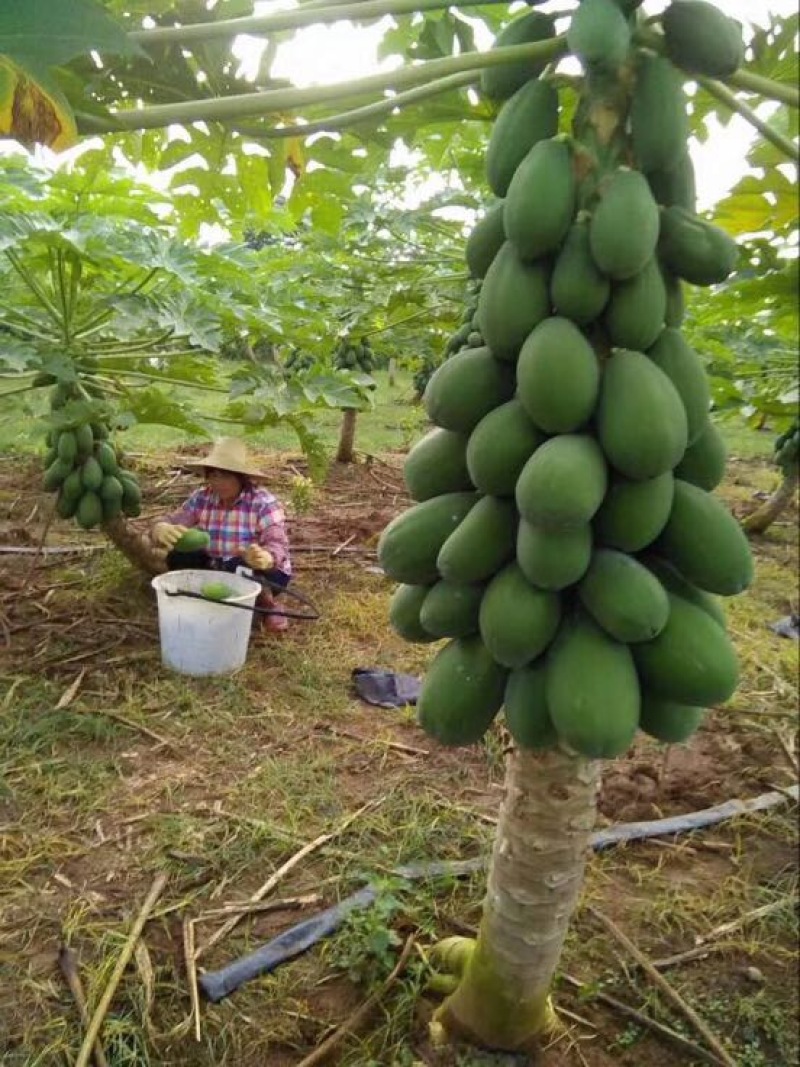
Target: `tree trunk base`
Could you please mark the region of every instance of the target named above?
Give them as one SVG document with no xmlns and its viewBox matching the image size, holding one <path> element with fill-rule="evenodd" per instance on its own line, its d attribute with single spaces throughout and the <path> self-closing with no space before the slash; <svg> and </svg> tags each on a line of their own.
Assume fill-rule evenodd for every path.
<svg viewBox="0 0 800 1067">
<path fill-rule="evenodd" d="M 543 753 L 517 749 L 508 756 L 505 795 L 497 831 L 479 935 L 471 951 L 456 939 L 449 939 L 432 957 L 432 963 L 441 961 L 446 970 L 461 970 L 460 982 L 434 1015 L 434 1025 L 440 1040 L 462 1040 L 486 1049 L 531 1055 L 560 1029 L 549 994 L 571 915 L 578 901 L 596 813 L 599 764 L 558 748 Z"/>
<path fill-rule="evenodd" d="M 338 447 L 335 459 L 339 463 L 353 463 L 357 413 L 357 409 L 347 408 L 344 410 Z"/>
<path fill-rule="evenodd" d="M 165 550 L 154 547 L 148 535 L 135 527 L 122 516 L 120 516 L 103 524 L 102 529 L 114 546 L 138 569 L 151 577 L 167 571 Z"/>
<path fill-rule="evenodd" d="M 763 534 L 791 502 L 798 487 L 798 472 L 796 468 L 791 474 L 785 475 L 780 485 L 769 499 L 760 507 L 742 520 L 742 527 L 746 534 Z"/>
</svg>

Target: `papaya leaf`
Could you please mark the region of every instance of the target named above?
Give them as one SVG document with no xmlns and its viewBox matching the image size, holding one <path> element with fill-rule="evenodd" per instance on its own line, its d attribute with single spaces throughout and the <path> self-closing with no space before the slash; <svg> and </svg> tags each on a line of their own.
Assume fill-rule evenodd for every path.
<svg viewBox="0 0 800 1067">
<path fill-rule="evenodd" d="M 208 427 L 191 412 L 191 401 L 180 401 L 174 395 L 174 389 L 168 394 L 158 386 L 149 386 L 138 389 L 127 388 L 120 409 L 120 417 L 126 425 L 139 424 L 154 424 L 182 429 L 194 434 L 208 435 Z"/>
<path fill-rule="evenodd" d="M 130 39 L 122 27 L 108 13 L 101 4 L 91 0 L 4 0 L 0 10 L 0 53 L 48 67 L 63 65 L 74 57 L 96 51 L 102 55 L 111 54 L 122 56 L 146 55 L 142 49 Z"/>
<path fill-rule="evenodd" d="M 5 329 L 0 329 L 0 369 L 4 372 L 15 372 L 24 373 L 34 369 L 38 369 L 38 352 L 36 346 L 11 334 Z"/>
</svg>

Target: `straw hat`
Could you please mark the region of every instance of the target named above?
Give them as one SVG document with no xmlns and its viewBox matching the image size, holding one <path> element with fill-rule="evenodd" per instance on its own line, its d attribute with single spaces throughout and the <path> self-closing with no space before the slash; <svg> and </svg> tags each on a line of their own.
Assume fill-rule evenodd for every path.
<svg viewBox="0 0 800 1067">
<path fill-rule="evenodd" d="M 195 469 L 214 468 L 256 478 L 266 478 L 267 474 L 257 469 L 254 462 L 250 457 L 245 443 L 237 438 L 224 438 L 216 441 L 211 450 L 204 458 L 197 460 L 187 460 L 182 463 L 184 467 Z"/>
</svg>

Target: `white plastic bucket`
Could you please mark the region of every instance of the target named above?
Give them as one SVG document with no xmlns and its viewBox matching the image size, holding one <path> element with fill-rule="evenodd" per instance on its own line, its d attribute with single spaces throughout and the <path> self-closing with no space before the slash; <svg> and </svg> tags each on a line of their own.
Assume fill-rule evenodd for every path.
<svg viewBox="0 0 800 1067">
<path fill-rule="evenodd" d="M 162 659 L 164 666 L 179 673 L 195 676 L 228 674 L 243 666 L 246 658 L 253 617 L 252 612 L 225 605 L 238 604 L 253 606 L 261 587 L 259 583 L 240 575 L 203 570 L 179 570 L 153 577 L 151 584 L 156 591 Z M 167 592 L 184 591 L 200 594 L 203 586 L 212 582 L 225 582 L 236 595 L 221 603 L 187 597 L 168 596 Z"/>
</svg>

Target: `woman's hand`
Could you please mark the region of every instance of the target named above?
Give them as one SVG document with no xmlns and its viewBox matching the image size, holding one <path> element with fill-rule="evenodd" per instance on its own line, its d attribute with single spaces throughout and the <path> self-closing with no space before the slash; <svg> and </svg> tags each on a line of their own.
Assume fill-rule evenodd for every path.
<svg viewBox="0 0 800 1067">
<path fill-rule="evenodd" d="M 188 527 L 173 524 L 161 521 L 155 524 L 152 528 L 152 537 L 155 542 L 169 551 L 173 549 L 178 540 L 187 532 Z"/>
<path fill-rule="evenodd" d="M 245 564 L 255 570 L 271 570 L 274 566 L 274 559 L 271 553 L 266 549 L 256 544 L 251 544 L 244 552 L 242 557 Z"/>
</svg>

